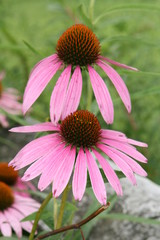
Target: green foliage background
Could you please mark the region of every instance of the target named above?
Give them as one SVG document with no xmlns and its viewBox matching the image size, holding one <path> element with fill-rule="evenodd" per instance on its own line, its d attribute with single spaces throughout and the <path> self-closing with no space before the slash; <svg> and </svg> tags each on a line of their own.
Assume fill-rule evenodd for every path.
<svg viewBox="0 0 160 240">
<path fill-rule="evenodd" d="M 148 172 L 149 178 L 160 184 L 160 150 L 159 145 L 160 137 L 160 102 L 159 98 L 160 90 L 160 29 L 160 1 L 156 0 L 137 0 L 132 1 L 120 0 L 101 0 L 95 1 L 94 10 L 94 15 L 89 9 L 90 1 L 52 0 L 0 0 L 0 70 L 6 70 L 5 85 L 17 88 L 23 95 L 29 73 L 34 65 L 41 59 L 54 53 L 57 40 L 64 31 L 70 26 L 78 22 L 84 23 L 93 29 L 101 43 L 102 51 L 102 55 L 112 59 L 139 68 L 140 72 L 133 72 L 120 69 L 115 67 L 124 80 L 131 94 L 132 102 L 132 113 L 128 115 L 121 101 L 114 88 L 107 77 L 102 71 L 98 70 L 105 81 L 111 93 L 115 107 L 115 117 L 114 124 L 108 127 L 117 130 L 125 132 L 128 137 L 147 142 L 149 146 L 148 150 L 142 150 L 149 160 L 148 164 L 144 166 Z M 49 101 L 51 92 L 59 75 L 59 72 L 50 83 L 33 107 L 31 116 L 43 122 L 49 114 Z M 97 111 L 97 104 L 93 102 L 92 107 L 92 111 L 98 114 L 102 127 L 106 127 L 106 125 Z M 81 100 L 81 107 L 86 104 Z M 85 91 L 83 91 L 83 99 L 85 99 Z M 86 83 L 84 80 L 84 87 Z"/>
</svg>

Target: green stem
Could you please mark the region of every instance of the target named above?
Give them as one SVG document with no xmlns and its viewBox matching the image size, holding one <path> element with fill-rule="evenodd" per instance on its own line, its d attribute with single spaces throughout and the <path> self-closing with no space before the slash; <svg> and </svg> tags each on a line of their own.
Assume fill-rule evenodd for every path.
<svg viewBox="0 0 160 240">
<path fill-rule="evenodd" d="M 64 211 L 67 198 L 69 190 L 69 184 L 68 184 L 65 189 L 62 196 L 61 204 L 58 218 L 56 227 L 55 228 L 55 229 L 59 229 L 61 227 L 63 218 Z"/>
<path fill-rule="evenodd" d="M 94 8 L 95 0 L 90 0 L 89 11 L 89 16 L 92 23 L 93 20 L 94 12 Z"/>
<path fill-rule="evenodd" d="M 87 110 L 90 111 L 91 109 L 92 99 L 93 93 L 91 83 L 89 79 L 88 79 L 87 83 L 88 83 L 87 87 L 88 91 L 87 102 Z"/>
<path fill-rule="evenodd" d="M 33 225 L 32 230 L 29 237 L 29 240 L 33 240 L 34 238 L 34 237 L 37 227 L 40 217 L 44 209 L 52 197 L 52 192 L 48 194 L 46 198 L 42 203 L 39 209 L 36 214 L 35 220 Z"/>
<path fill-rule="evenodd" d="M 58 206 L 57 201 L 54 197 L 54 214 L 53 212 L 54 226 L 58 225 L 57 224 L 57 212 Z"/>
</svg>

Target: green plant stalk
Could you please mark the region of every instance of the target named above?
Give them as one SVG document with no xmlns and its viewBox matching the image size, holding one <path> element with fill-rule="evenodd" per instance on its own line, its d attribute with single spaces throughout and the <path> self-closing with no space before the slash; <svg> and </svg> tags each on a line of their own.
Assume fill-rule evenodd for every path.
<svg viewBox="0 0 160 240">
<path fill-rule="evenodd" d="M 87 86 L 88 92 L 87 96 L 88 94 L 87 105 L 87 110 L 90 111 L 91 109 L 92 99 L 93 93 L 91 83 L 89 79 L 88 78 L 87 84 L 88 82 Z"/>
<path fill-rule="evenodd" d="M 90 0 L 89 11 L 89 15 L 91 22 L 93 22 L 94 12 L 94 8 L 95 0 Z"/>
<path fill-rule="evenodd" d="M 65 206 L 69 190 L 69 184 L 68 184 L 65 189 L 62 196 L 61 204 L 59 214 L 57 221 L 57 226 L 56 224 L 55 229 L 59 229 L 60 228 L 62 224 L 63 216 L 65 208 Z"/>
<path fill-rule="evenodd" d="M 58 206 L 57 201 L 54 197 L 54 201 L 53 199 L 54 202 L 53 203 L 53 207 L 54 211 L 53 214 L 54 224 L 54 228 L 57 224 L 57 212 Z"/>
<path fill-rule="evenodd" d="M 42 203 L 38 211 L 37 212 L 34 223 L 32 229 L 31 234 L 30 232 L 29 240 L 33 240 L 34 238 L 34 237 L 37 227 L 40 217 L 44 209 L 52 197 L 52 192 L 48 194 L 46 198 Z"/>
</svg>

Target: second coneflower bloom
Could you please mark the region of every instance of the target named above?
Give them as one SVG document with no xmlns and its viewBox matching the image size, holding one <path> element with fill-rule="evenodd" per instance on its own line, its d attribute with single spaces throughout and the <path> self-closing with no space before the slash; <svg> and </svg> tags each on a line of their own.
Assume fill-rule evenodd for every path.
<svg viewBox="0 0 160 240">
<path fill-rule="evenodd" d="M 96 117 L 91 113 L 86 110 L 79 110 L 67 116 L 61 123 L 56 126 L 50 122 L 42 123 L 31 126 L 18 127 L 10 130 L 13 132 L 36 132 L 51 131 L 51 134 L 38 138 L 27 144 L 15 157 L 10 163 L 17 170 L 25 167 L 31 164 L 31 165 L 26 171 L 22 179 L 26 181 L 30 180 L 40 175 L 38 186 L 41 191 L 45 189 L 49 184 L 53 183 L 52 191 L 54 197 L 58 197 L 63 191 L 68 183 L 73 171 L 73 179 L 72 184 L 73 194 L 76 200 L 81 200 L 85 191 L 87 180 L 87 168 L 88 170 L 92 187 L 95 195 L 99 202 L 105 205 L 107 197 L 105 185 L 98 166 L 101 166 L 109 182 L 118 195 L 122 195 L 122 189 L 119 179 L 106 158 L 109 157 L 119 168 L 134 185 L 136 182 L 134 172 L 142 176 L 146 176 L 147 174 L 135 160 L 146 163 L 147 159 L 139 152 L 136 149 L 133 145 L 144 147 L 147 147 L 147 144 L 127 138 L 123 133 L 117 131 L 101 129 L 100 125 Z"/>
<path fill-rule="evenodd" d="M 76 24 L 65 31 L 59 39 L 56 48 L 56 53 L 48 57 L 43 59 L 36 65 L 32 71 L 27 85 L 25 90 L 23 102 L 23 111 L 25 114 L 42 92 L 51 79 L 59 69 L 64 68 L 53 90 L 50 102 L 50 115 L 51 121 L 56 125 L 60 119 L 63 120 L 69 113 L 76 111 L 79 104 L 82 90 L 82 69 L 87 69 L 89 74 L 93 90 L 101 113 L 105 121 L 109 124 L 113 123 L 114 112 L 112 100 L 107 87 L 99 74 L 95 71 L 94 66 L 95 65 L 99 66 L 108 76 L 112 82 L 121 98 L 129 113 L 131 110 L 131 105 L 130 96 L 127 88 L 121 77 L 119 75 L 107 62 L 126 69 L 137 70 L 136 68 L 133 68 L 101 56 L 101 50 L 100 43 L 95 34 L 86 26 L 82 24 Z"/>
</svg>

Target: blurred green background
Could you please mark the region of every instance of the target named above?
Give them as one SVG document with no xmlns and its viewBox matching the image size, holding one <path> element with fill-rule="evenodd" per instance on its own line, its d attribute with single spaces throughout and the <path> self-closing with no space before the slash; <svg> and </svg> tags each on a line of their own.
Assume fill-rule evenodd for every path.
<svg viewBox="0 0 160 240">
<path fill-rule="evenodd" d="M 5 69 L 6 75 L 4 85 L 14 87 L 18 89 L 22 96 L 27 82 L 29 73 L 34 65 L 41 59 L 54 53 L 57 40 L 66 29 L 77 22 L 83 23 L 92 28 L 99 39 L 101 43 L 102 51 L 102 55 L 140 69 L 139 72 L 126 71 L 115 67 L 126 83 L 131 95 L 132 101 L 132 113 L 128 115 L 118 95 L 113 86 L 105 74 L 99 69 L 98 71 L 105 81 L 111 93 L 115 108 L 115 115 L 114 124 L 107 128 L 112 128 L 126 133 L 128 137 L 147 142 L 149 146 L 147 150 L 140 150 L 146 155 L 149 160 L 148 164 L 144 166 L 148 173 L 150 179 L 160 184 L 160 146 L 159 148 L 160 137 L 160 70 L 160 1 L 156 0 L 137 0 L 132 1 L 122 0 L 99 0 L 95 1 L 94 8 L 91 12 L 92 7 L 89 0 L 81 1 L 61 0 L 0 0 L 0 71 Z M 43 122 L 49 114 L 49 101 L 52 90 L 60 72 L 58 72 L 38 100 L 33 106 L 31 116 Z M 94 100 L 92 107 L 92 111 L 98 114 L 102 127 L 107 127 L 97 110 L 97 106 Z M 86 104 L 82 98 L 81 103 L 81 107 Z M 83 96 L 86 94 L 84 89 Z M 85 87 L 86 81 L 83 82 Z"/>
</svg>

